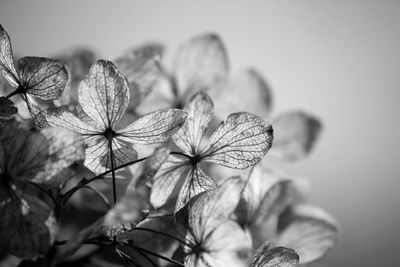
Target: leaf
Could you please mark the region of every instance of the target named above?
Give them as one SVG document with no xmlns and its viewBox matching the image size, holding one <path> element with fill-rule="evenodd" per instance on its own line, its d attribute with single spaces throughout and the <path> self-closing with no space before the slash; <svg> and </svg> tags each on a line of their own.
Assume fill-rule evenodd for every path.
<svg viewBox="0 0 400 267">
<path fill-rule="evenodd" d="M 204 133 L 207 129 L 212 119 L 213 115 L 213 102 L 207 94 L 200 92 L 193 96 L 191 100 L 185 108 L 188 114 L 185 123 L 181 129 L 177 133 L 173 138 L 174 141 L 182 150 L 190 155 L 195 155 L 197 154 L 201 139 Z"/>
<path fill-rule="evenodd" d="M 12 87 L 17 88 L 19 85 L 19 79 L 14 65 L 12 49 L 10 41 L 8 34 L 0 24 L 0 69 L 3 74 L 3 75 L 8 82 Z"/>
<path fill-rule="evenodd" d="M 14 106 L 14 104 L 12 101 L 5 97 L 0 97 L 0 122 L 2 122 L 8 120 L 9 120 L 15 117 L 18 111 L 18 108 Z"/>
<path fill-rule="evenodd" d="M 129 84 L 131 98 L 130 99 L 129 107 L 132 108 L 137 107 L 151 91 L 152 88 L 162 73 L 159 65 L 159 61 L 164 47 L 158 44 L 149 44 L 134 48 L 115 60 L 116 65 L 121 72 L 127 77 Z"/>
<path fill-rule="evenodd" d="M 274 142 L 271 153 L 287 160 L 297 160 L 303 158 L 311 152 L 319 136 L 322 129 L 322 125 L 318 118 L 315 117 L 302 111 L 291 111 L 282 114 L 273 121 L 275 135 Z"/>
<path fill-rule="evenodd" d="M 18 190 L 18 185 L 12 184 L 10 187 L 0 186 L 0 212 L 2 215 L 0 222 L 0 235 L 3 239 L 0 243 L 0 250 L 6 253 L 10 253 L 18 257 L 26 259 L 36 259 L 37 257 L 44 256 L 54 242 L 57 228 L 55 218 L 51 208 L 36 196 L 28 194 L 30 192 Z"/>
<path fill-rule="evenodd" d="M 85 113 L 91 117 L 100 127 L 105 129 L 109 128 L 113 128 L 114 124 L 120 120 L 128 105 L 129 101 L 129 87 L 128 82 L 124 76 L 117 70 L 113 63 L 109 61 L 99 60 L 90 68 L 89 73 L 79 86 L 79 101 Z"/>
<path fill-rule="evenodd" d="M 158 208 L 164 205 L 176 186 L 184 172 L 188 170 L 188 166 L 186 161 L 180 157 L 174 155 L 170 155 L 165 163 L 161 167 L 153 179 L 152 192 L 151 190 L 150 200 L 151 204 L 156 208 Z"/>
<path fill-rule="evenodd" d="M 146 144 L 161 143 L 166 141 L 174 134 L 178 131 L 185 121 L 187 115 L 184 111 L 177 109 L 161 109 L 148 114 L 141 117 L 137 120 L 125 128 L 118 131 L 118 138 L 125 141 L 138 144 Z"/>
<path fill-rule="evenodd" d="M 299 260 L 299 255 L 292 249 L 287 248 L 283 247 L 278 247 L 270 248 L 268 243 L 259 248 L 253 256 L 250 261 L 249 267 L 294 267 L 298 266 Z"/>
<path fill-rule="evenodd" d="M 178 91 L 180 96 L 184 96 L 186 99 L 191 96 L 193 92 L 210 89 L 216 86 L 225 80 L 229 69 L 229 65 L 226 50 L 219 36 L 212 34 L 203 34 L 192 39 L 180 46 L 174 56 L 173 65 L 173 73 L 175 77 Z"/>
<path fill-rule="evenodd" d="M 231 113 L 233 112 L 244 111 L 252 113 L 264 118 L 268 118 L 270 114 L 272 105 L 272 99 L 271 90 L 262 76 L 256 69 L 247 69 L 240 72 L 225 86 L 214 90 L 210 90 L 210 94 L 215 103 L 216 109 L 215 113 L 217 117 L 223 119 Z M 227 99 L 229 96 L 229 102 Z"/>
<path fill-rule="evenodd" d="M 177 198 L 175 209 L 175 213 L 177 212 L 192 199 L 192 198 L 201 193 L 210 191 L 216 188 L 216 184 L 214 180 L 205 173 L 197 166 L 191 168 L 179 193 L 178 200 Z"/>
<path fill-rule="evenodd" d="M 338 232 L 337 225 L 333 218 L 323 210 L 316 207 L 304 205 L 297 205 L 282 215 L 279 226 L 280 230 L 277 242 L 277 244 L 294 249 L 300 255 L 300 264 L 308 263 L 316 260 L 324 256 L 331 247 L 336 243 Z"/>
<path fill-rule="evenodd" d="M 264 120 L 253 114 L 245 112 L 229 114 L 226 122 L 222 122 L 212 135 L 209 142 L 209 146 L 204 149 L 201 153 L 203 160 L 216 163 L 228 167 L 238 169 L 244 169 L 253 165 L 260 161 L 271 147 L 273 138 L 273 131 L 271 125 Z"/>
<path fill-rule="evenodd" d="M 25 57 L 18 60 L 20 82 L 22 87 L 25 92 L 41 99 L 46 100 L 56 99 L 60 98 L 68 80 L 68 74 L 63 64 L 57 61 L 51 59 L 39 57 Z"/>
</svg>

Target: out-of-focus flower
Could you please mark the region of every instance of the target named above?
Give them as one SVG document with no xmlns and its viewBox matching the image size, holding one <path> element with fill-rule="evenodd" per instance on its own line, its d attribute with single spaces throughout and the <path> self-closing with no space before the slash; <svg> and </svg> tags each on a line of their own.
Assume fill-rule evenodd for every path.
<svg viewBox="0 0 400 267">
<path fill-rule="evenodd" d="M 175 212 L 182 208 L 191 198 L 204 191 L 208 191 L 215 188 L 216 184 L 214 180 L 205 173 L 200 166 L 201 163 L 206 162 L 215 163 L 226 167 L 238 169 L 245 169 L 259 162 L 268 151 L 272 143 L 273 135 L 271 126 L 264 120 L 250 113 L 243 112 L 230 114 L 226 120 L 219 125 L 210 138 L 208 143 L 205 147 L 201 148 L 200 144 L 203 136 L 209 125 L 213 116 L 213 103 L 207 94 L 200 92 L 193 96 L 185 109 L 188 113 L 187 119 L 184 125 L 173 138 L 174 142 L 183 152 L 176 155 L 171 155 L 167 161 L 162 166 L 154 178 L 154 182 L 151 195 L 151 203 L 157 208 L 163 206 L 179 182 L 181 177 L 185 177 L 184 183 L 180 190 L 178 198 L 175 207 Z"/>
<path fill-rule="evenodd" d="M 252 233 L 253 245 L 256 248 L 266 242 L 270 242 L 274 246 L 282 246 L 293 249 L 300 255 L 300 264 L 308 263 L 316 260 L 320 258 L 335 244 L 338 232 L 337 225 L 333 218 L 322 209 L 302 203 L 303 196 L 301 191 L 292 180 L 280 178 L 263 169 L 258 165 L 253 168 L 248 181 L 242 193 L 242 198 L 237 210 L 238 219 L 241 225 L 248 227 Z"/>
<path fill-rule="evenodd" d="M 114 64 L 108 61 L 98 60 L 91 68 L 88 75 L 79 87 L 79 101 L 81 108 L 76 115 L 63 108 L 49 111 L 43 113 L 47 121 L 51 125 L 68 128 L 82 134 L 87 145 L 86 152 L 85 166 L 96 173 L 100 173 L 133 160 L 137 159 L 137 152 L 133 149 L 132 144 L 151 144 L 164 142 L 179 129 L 184 122 L 187 114 L 180 110 L 172 109 L 155 111 L 140 118 L 123 129 L 116 129 L 115 126 L 124 114 L 129 102 L 130 95 L 128 81 L 117 69 Z"/>
<path fill-rule="evenodd" d="M 55 181 L 60 172 L 75 162 L 83 159 L 84 152 L 83 143 L 79 135 L 67 130 L 51 128 L 40 130 L 31 131 L 24 125 L 15 121 L 0 124 L 0 212 L 2 216 L 0 223 L 0 235 L 2 239 L 0 246 L 2 252 L 7 252 L 22 258 L 33 259 L 45 254 L 54 241 L 57 227 L 55 217 L 51 205 L 39 196 L 37 188 L 32 184 L 54 185 Z"/>
</svg>

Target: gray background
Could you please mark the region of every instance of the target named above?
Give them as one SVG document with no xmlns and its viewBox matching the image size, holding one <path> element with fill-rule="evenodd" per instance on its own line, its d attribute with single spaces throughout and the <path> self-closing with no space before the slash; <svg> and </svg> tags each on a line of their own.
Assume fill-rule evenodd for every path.
<svg viewBox="0 0 400 267">
<path fill-rule="evenodd" d="M 400 130 L 398 117 L 400 55 L 400 2 L 382 1 L 163 1 L 8 1 L 0 0 L 0 22 L 11 36 L 14 49 L 19 55 L 51 55 L 71 46 L 85 44 L 97 49 L 106 59 L 111 59 L 133 45 L 152 40 L 164 42 L 171 52 L 183 41 L 199 33 L 214 31 L 220 34 L 226 43 L 234 71 L 249 66 L 254 66 L 262 72 L 273 89 L 276 113 L 291 108 L 303 108 L 322 117 L 325 127 L 322 137 L 313 154 L 302 162 L 282 166 L 288 173 L 299 174 L 310 179 L 313 187 L 312 202 L 325 208 L 335 216 L 340 223 L 341 233 L 339 242 L 322 263 L 332 266 L 396 266 L 399 250 L 400 232 L 398 227 L 400 222 L 399 167 Z"/>
</svg>

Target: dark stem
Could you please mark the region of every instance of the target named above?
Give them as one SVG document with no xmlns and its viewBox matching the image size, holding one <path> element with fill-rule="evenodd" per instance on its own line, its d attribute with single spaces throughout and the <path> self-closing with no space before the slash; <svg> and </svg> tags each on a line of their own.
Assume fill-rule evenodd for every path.
<svg viewBox="0 0 400 267">
<path fill-rule="evenodd" d="M 186 242 L 174 236 L 167 233 L 166 233 L 152 229 L 148 228 L 139 227 L 135 227 L 133 230 L 145 231 L 157 234 L 162 235 L 166 237 L 168 237 L 177 241 L 184 245 L 189 245 Z"/>
<path fill-rule="evenodd" d="M 110 153 L 111 165 L 112 176 L 113 194 L 113 199 L 114 205 L 116 204 L 117 200 L 116 184 L 115 171 L 115 159 L 112 147 L 112 136 L 109 136 L 108 140 L 108 144 Z"/>
<path fill-rule="evenodd" d="M 169 258 L 156 253 L 135 245 L 127 242 L 124 242 L 122 243 L 138 251 L 141 251 L 145 253 L 159 258 L 169 262 L 178 265 L 176 266 L 184 267 L 184 265 L 183 264 L 179 262 Z"/>
<path fill-rule="evenodd" d="M 19 86 L 17 89 L 7 95 L 6 98 L 9 98 L 22 92 L 21 91 L 20 87 Z"/>
</svg>

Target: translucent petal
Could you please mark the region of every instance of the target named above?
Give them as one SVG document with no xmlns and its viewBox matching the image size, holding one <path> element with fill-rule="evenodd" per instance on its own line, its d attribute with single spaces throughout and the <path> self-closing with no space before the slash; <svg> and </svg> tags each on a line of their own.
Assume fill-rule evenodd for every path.
<svg viewBox="0 0 400 267">
<path fill-rule="evenodd" d="M 130 93 L 131 97 L 130 98 L 129 108 L 133 109 L 138 106 L 151 91 L 152 88 L 157 81 L 161 74 L 161 70 L 159 65 L 159 61 L 164 47 L 158 44 L 149 44 L 134 48 L 115 60 L 115 63 L 119 70 L 126 76 L 129 83 Z"/>
<path fill-rule="evenodd" d="M 160 143 L 164 142 L 169 139 L 172 135 L 176 133 L 185 121 L 187 115 L 184 111 L 176 109 L 162 109 L 143 116 L 134 122 L 123 129 L 117 131 L 117 135 L 123 140 L 133 143 L 140 144 L 147 144 Z"/>
<path fill-rule="evenodd" d="M 210 96 L 214 101 L 216 109 L 215 114 L 217 118 L 222 119 L 226 118 L 230 113 L 244 111 L 255 114 L 263 118 L 267 118 L 269 117 L 272 105 L 272 99 L 271 90 L 264 79 L 259 72 L 254 69 L 247 69 L 238 73 L 226 86 L 210 91 Z"/>
<path fill-rule="evenodd" d="M 292 249 L 281 247 L 270 248 L 268 243 L 260 247 L 253 256 L 250 261 L 249 267 L 294 267 L 298 266 L 299 260 L 299 255 Z"/>
<path fill-rule="evenodd" d="M 273 122 L 275 136 L 274 137 L 274 143 L 271 149 L 271 153 L 287 160 L 297 160 L 303 158 L 311 152 L 317 140 L 322 129 L 322 125 L 319 119 L 310 114 L 300 111 L 289 111 L 291 112 L 286 112 L 277 117 Z"/>
<path fill-rule="evenodd" d="M 182 128 L 173 137 L 174 142 L 186 153 L 190 155 L 194 155 L 198 154 L 198 150 L 202 136 L 207 129 L 212 119 L 213 115 L 213 102 L 207 94 L 200 92 L 193 96 L 191 100 L 184 109 L 188 114 L 186 121 Z"/>
<path fill-rule="evenodd" d="M 229 115 L 226 121 L 221 123 L 210 138 L 209 145 L 201 154 L 205 162 L 206 161 L 213 162 L 228 167 L 238 169 L 244 169 L 253 165 L 260 161 L 271 147 L 273 138 L 273 131 L 271 125 L 264 120 L 253 114 L 245 112 L 241 112 L 239 113 L 234 113 Z"/>
<path fill-rule="evenodd" d="M 18 111 L 18 108 L 14 106 L 14 103 L 10 100 L 5 97 L 0 97 L 0 122 L 2 122 L 8 120 L 9 120 L 15 117 Z"/>
<path fill-rule="evenodd" d="M 10 253 L 18 257 L 28 259 L 35 259 L 46 254 L 54 241 L 57 229 L 56 222 L 52 209 L 35 195 L 30 195 L 28 192 L 19 190 L 19 185 L 12 184 L 10 187 L 0 187 L 0 212 L 2 215 L 0 222 L 0 235 L 3 239 L 0 243 L 0 250 L 6 253 Z M 26 184 L 21 187 L 27 189 Z"/>
<path fill-rule="evenodd" d="M 276 244 L 294 249 L 300 255 L 300 263 L 303 264 L 314 261 L 323 257 L 326 253 L 336 242 L 338 234 L 337 224 L 331 216 L 321 209 L 316 207 L 304 205 L 297 205 L 283 215 L 280 221 L 280 231 Z"/>
<path fill-rule="evenodd" d="M 153 179 L 154 181 L 150 197 L 150 202 L 156 209 L 164 205 L 170 196 L 181 177 L 184 172 L 188 170 L 189 167 L 187 163 L 186 159 L 172 155 L 171 155 L 165 163 L 161 167 Z"/>
<path fill-rule="evenodd" d="M 25 92 L 41 99 L 46 100 L 56 99 L 60 98 L 63 91 L 67 84 L 68 78 L 68 74 L 63 64 L 57 61 L 51 59 L 39 57 L 25 57 L 18 60 L 20 81 L 24 91 Z"/>
<path fill-rule="evenodd" d="M 84 111 L 88 115 L 105 129 L 109 128 L 113 128 L 114 124 L 120 120 L 128 105 L 129 101 L 129 87 L 127 79 L 119 72 L 112 62 L 109 61 L 99 60 L 91 67 L 89 73 L 79 86 L 79 101 Z"/>
<path fill-rule="evenodd" d="M 0 69 L 3 74 L 5 78 L 12 87 L 17 88 L 19 85 L 19 79 L 14 65 L 12 49 L 10 41 L 8 34 L 0 24 Z"/>
<path fill-rule="evenodd" d="M 203 34 L 190 40 L 179 47 L 174 57 L 173 64 L 173 73 L 175 77 L 178 91 L 178 95 L 187 99 L 195 92 L 202 90 L 207 90 L 216 86 L 225 80 L 229 69 L 229 65 L 226 50 L 220 38 L 214 34 Z"/>
<path fill-rule="evenodd" d="M 94 125 L 90 125 L 86 123 L 69 111 L 64 108 L 56 108 L 58 109 L 53 109 L 42 112 L 42 113 L 46 120 L 49 125 L 54 126 L 65 128 L 78 132 L 82 134 L 92 135 L 101 133 L 102 129 L 98 127 L 94 127 Z"/>
<path fill-rule="evenodd" d="M 216 188 L 216 184 L 214 180 L 205 173 L 197 166 L 191 168 L 179 193 L 179 196 L 176 203 L 175 209 L 175 213 L 177 212 L 191 200 L 194 197 L 199 194 L 206 191 L 210 191 Z"/>
</svg>

